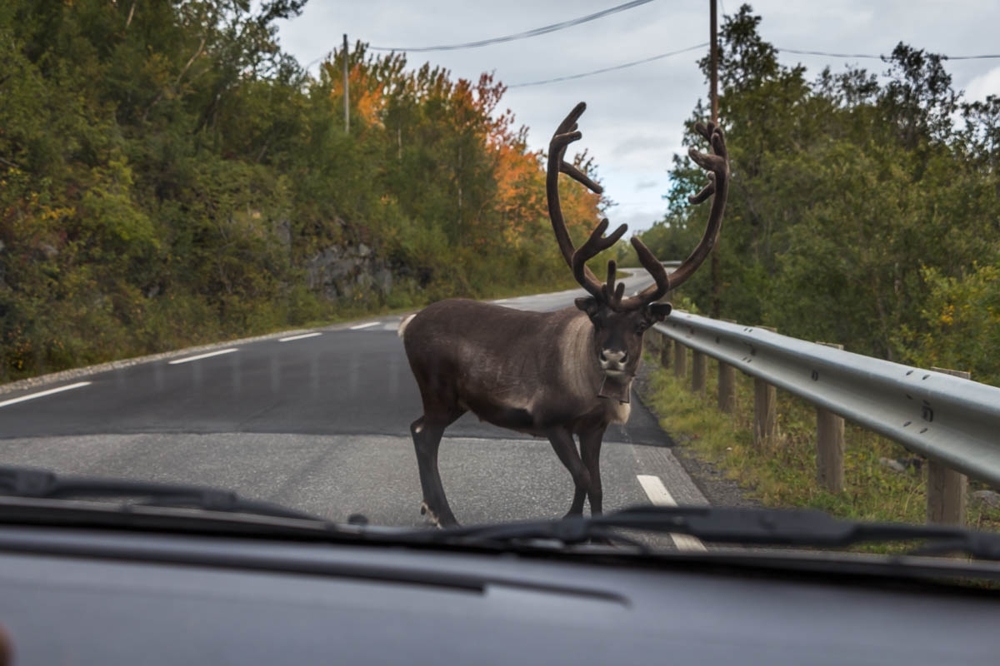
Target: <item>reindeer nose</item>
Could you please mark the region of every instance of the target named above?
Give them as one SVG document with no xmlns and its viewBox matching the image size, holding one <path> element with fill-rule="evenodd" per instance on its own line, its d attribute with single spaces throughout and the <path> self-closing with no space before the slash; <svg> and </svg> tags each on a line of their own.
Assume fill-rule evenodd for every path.
<svg viewBox="0 0 1000 666">
<path fill-rule="evenodd" d="M 604 349 L 600 352 L 601 360 L 611 362 L 615 362 L 620 364 L 626 362 L 627 352 L 625 351 L 620 351 Z"/>
</svg>

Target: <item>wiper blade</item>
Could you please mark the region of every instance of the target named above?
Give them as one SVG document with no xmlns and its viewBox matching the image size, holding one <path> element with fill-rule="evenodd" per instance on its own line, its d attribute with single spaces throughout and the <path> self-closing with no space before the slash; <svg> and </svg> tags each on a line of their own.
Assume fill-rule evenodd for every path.
<svg viewBox="0 0 1000 666">
<path fill-rule="evenodd" d="M 141 481 L 122 479 L 108 479 L 60 475 L 47 470 L 10 466 L 0 466 L 0 495 L 28 498 L 51 499 L 118 498 L 139 498 L 135 504 L 177 508 L 190 508 L 221 512 L 243 513 L 293 519 L 322 520 L 314 516 L 275 504 L 242 498 L 237 493 L 205 486 Z"/>
<path fill-rule="evenodd" d="M 622 540 L 619 529 L 660 534 L 667 533 L 689 535 L 711 544 L 840 548 L 866 543 L 886 543 L 922 540 L 926 545 L 909 553 L 922 555 L 952 553 L 963 553 L 979 559 L 1000 560 L 1000 534 L 984 533 L 958 527 L 888 523 L 870 523 L 836 519 L 819 510 L 750 509 L 702 506 L 692 507 L 637 506 L 601 516 L 454 528 L 410 534 L 413 539 L 434 543 L 475 544 L 528 542 L 534 540 L 555 541 L 567 546 L 583 544 L 595 540 Z"/>
</svg>

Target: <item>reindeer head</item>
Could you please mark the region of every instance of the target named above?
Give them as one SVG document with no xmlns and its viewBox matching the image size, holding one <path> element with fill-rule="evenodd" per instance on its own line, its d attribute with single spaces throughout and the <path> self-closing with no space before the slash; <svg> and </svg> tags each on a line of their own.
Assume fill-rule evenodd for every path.
<svg viewBox="0 0 1000 666">
<path fill-rule="evenodd" d="M 714 194 L 712 208 L 704 235 L 692 254 L 670 275 L 646 246 L 636 236 L 630 240 L 642 265 L 654 279 L 654 283 L 635 295 L 624 299 L 624 283 L 615 284 L 617 268 L 613 260 L 608 262 L 607 280 L 603 284 L 586 265 L 587 261 L 615 244 L 627 230 L 627 225 L 621 225 L 607 237 L 603 235 L 610 223 L 603 219 L 580 249 L 574 248 L 563 218 L 558 194 L 558 176 L 561 171 L 596 193 L 602 193 L 602 188 L 581 171 L 564 160 L 566 147 L 583 136 L 577 129 L 577 121 L 587 107 L 581 101 L 558 127 L 550 143 L 547 171 L 547 195 L 550 217 L 559 246 L 576 279 L 592 296 L 576 299 L 576 306 L 587 314 L 593 325 L 593 352 L 606 378 L 627 382 L 636 372 L 641 354 L 643 334 L 655 323 L 664 320 L 671 311 L 671 304 L 657 302 L 669 291 L 686 281 L 710 254 L 719 234 L 728 188 L 729 173 L 727 154 L 721 129 L 713 124 L 696 124 L 696 130 L 709 141 L 714 154 L 706 155 L 691 148 L 688 153 L 696 163 L 708 170 L 709 182 L 700 193 L 688 199 L 692 204 L 701 203 Z"/>
</svg>

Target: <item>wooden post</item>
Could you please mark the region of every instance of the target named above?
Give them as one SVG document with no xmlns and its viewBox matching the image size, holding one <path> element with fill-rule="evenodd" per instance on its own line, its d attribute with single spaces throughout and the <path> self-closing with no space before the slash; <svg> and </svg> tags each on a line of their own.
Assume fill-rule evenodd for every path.
<svg viewBox="0 0 1000 666">
<path fill-rule="evenodd" d="M 758 447 L 774 441 L 776 430 L 776 388 L 758 377 L 754 381 L 755 393 L 754 398 L 755 402 L 754 417 L 754 444 Z"/>
<path fill-rule="evenodd" d="M 344 96 L 345 130 L 345 134 L 349 136 L 349 118 L 350 114 L 349 109 L 349 88 L 348 39 L 347 34 L 343 34 L 343 51 L 342 55 L 343 61 L 343 74 Z"/>
<path fill-rule="evenodd" d="M 711 122 L 718 125 L 718 45 L 717 22 L 717 0 L 710 0 L 710 80 Z M 711 308 L 711 316 L 719 319 L 721 311 L 721 287 L 722 283 L 719 248 L 720 235 L 717 235 L 710 259 L 711 291 L 712 295 Z"/>
<path fill-rule="evenodd" d="M 660 359 L 662 367 L 666 369 L 670 368 L 671 365 L 670 358 L 672 351 L 672 339 L 665 335 L 662 335 L 662 345 L 660 351 Z"/>
<path fill-rule="evenodd" d="M 936 460 L 928 459 L 927 472 L 927 523 L 953 525 L 964 525 L 966 517 L 968 480 L 966 476 Z M 936 368 L 932 370 L 967 379 L 971 378 L 970 372 Z"/>
<path fill-rule="evenodd" d="M 684 378 L 687 373 L 687 349 L 681 342 L 674 340 L 674 373 L 677 378 Z"/>
<path fill-rule="evenodd" d="M 816 407 L 817 436 L 816 442 L 817 450 L 817 479 L 820 486 L 831 492 L 838 493 L 842 491 L 844 486 L 844 460 L 845 444 L 844 439 L 845 423 L 843 418 L 821 407 Z M 842 350 L 844 345 L 830 343 L 818 342 L 818 344 Z"/>
<path fill-rule="evenodd" d="M 691 388 L 692 392 L 702 394 L 706 393 L 707 358 L 705 354 L 697 350 L 692 350 L 692 365 Z"/>
<path fill-rule="evenodd" d="M 648 336 L 644 337 L 643 342 L 650 355 L 654 356 L 658 355 L 659 349 L 663 336 L 654 330 Z"/>
<path fill-rule="evenodd" d="M 964 525 L 966 511 L 967 477 L 937 461 L 929 458 L 928 463 L 927 492 L 927 522 L 932 523 L 952 525 Z"/>
<path fill-rule="evenodd" d="M 718 123 L 718 48 L 717 25 L 717 0 L 710 0 L 710 77 L 711 119 L 713 123 Z"/>
<path fill-rule="evenodd" d="M 754 443 L 758 448 L 767 443 L 772 443 L 776 435 L 776 387 L 756 377 L 754 383 L 754 399 L 755 403 L 754 416 Z M 776 329 L 763 326 L 756 326 L 758 328 L 775 332 Z"/>
<path fill-rule="evenodd" d="M 718 409 L 724 413 L 730 414 L 734 412 L 736 407 L 736 376 L 734 367 L 719 360 L 718 367 Z"/>
<path fill-rule="evenodd" d="M 718 409 L 724 413 L 730 414 L 734 412 L 736 407 L 736 380 L 735 367 L 719 360 L 718 365 Z M 736 321 L 723 319 L 730 324 Z"/>
</svg>

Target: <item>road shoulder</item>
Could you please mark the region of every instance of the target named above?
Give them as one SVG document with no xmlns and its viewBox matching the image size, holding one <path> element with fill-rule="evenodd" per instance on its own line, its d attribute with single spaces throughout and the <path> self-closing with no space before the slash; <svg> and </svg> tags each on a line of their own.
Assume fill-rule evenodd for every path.
<svg viewBox="0 0 1000 666">
<path fill-rule="evenodd" d="M 664 435 L 674 443 L 669 452 L 679 465 L 687 474 L 693 484 L 710 505 L 737 507 L 756 507 L 761 505 L 748 496 L 748 492 L 741 488 L 734 480 L 727 478 L 717 466 L 700 458 L 687 444 L 686 436 L 675 434 Z M 649 395 L 649 382 L 652 369 L 648 363 L 643 363 L 635 380 L 635 391 L 645 407 L 659 421 L 662 415 L 658 414 L 648 400 L 643 400 L 644 396 Z"/>
</svg>

